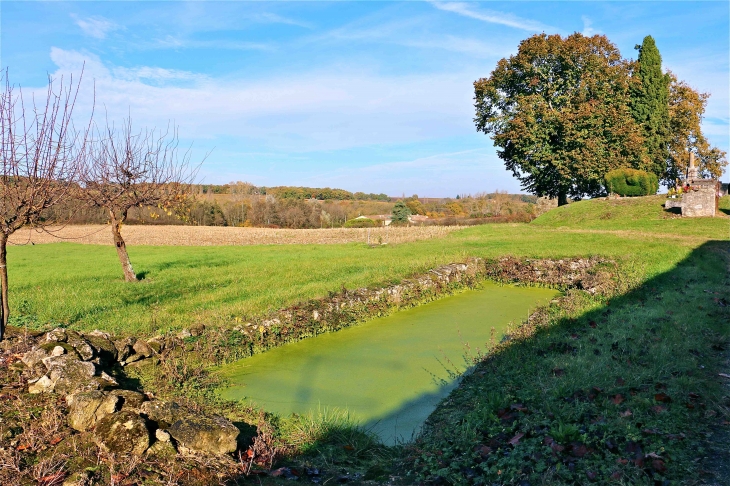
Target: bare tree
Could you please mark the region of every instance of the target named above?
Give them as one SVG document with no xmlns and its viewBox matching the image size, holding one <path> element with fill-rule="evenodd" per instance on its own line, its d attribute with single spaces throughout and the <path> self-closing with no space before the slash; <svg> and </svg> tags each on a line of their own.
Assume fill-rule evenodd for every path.
<svg viewBox="0 0 730 486">
<path fill-rule="evenodd" d="M 113 239 L 126 281 L 131 282 L 138 280 L 128 255 L 121 229 L 132 207 L 155 207 L 170 214 L 185 204 L 190 196 L 191 184 L 197 173 L 197 167 L 190 167 L 190 150 L 181 153 L 179 149 L 179 138 L 176 129 L 161 131 L 154 129 L 133 130 L 131 118 L 126 118 L 120 129 L 107 122 L 105 129 L 95 129 L 95 141 L 90 145 L 88 162 L 82 174 L 80 197 L 92 206 L 104 208 L 110 220 Z"/>
<path fill-rule="evenodd" d="M 76 184 L 77 176 L 83 161 L 90 124 L 82 131 L 75 130 L 72 117 L 80 86 L 80 79 L 76 84 L 72 78 L 66 86 L 63 79 L 55 80 L 49 77 L 46 99 L 37 105 L 34 99 L 27 111 L 21 88 L 11 86 L 7 69 L 4 74 L 4 85 L 0 93 L 0 149 L 2 153 L 2 172 L 0 176 L 0 300 L 0 341 L 3 338 L 9 315 L 7 259 L 7 244 L 9 236 L 24 226 L 41 227 L 49 222 L 43 219 L 44 211 L 68 199 Z"/>
</svg>

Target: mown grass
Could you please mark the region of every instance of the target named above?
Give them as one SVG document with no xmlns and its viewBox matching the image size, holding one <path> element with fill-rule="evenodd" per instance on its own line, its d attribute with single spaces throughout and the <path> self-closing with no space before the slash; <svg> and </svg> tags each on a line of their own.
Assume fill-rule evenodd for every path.
<svg viewBox="0 0 730 486">
<path fill-rule="evenodd" d="M 545 227 L 587 230 L 608 230 L 633 231 L 646 233 L 650 232 L 709 238 L 730 237 L 730 224 L 721 218 L 716 219 L 716 224 L 707 224 L 712 219 L 704 219 L 698 224 L 698 219 L 683 218 L 676 212 L 667 211 L 663 207 L 666 197 L 658 195 L 639 198 L 623 198 L 604 200 L 585 200 L 555 209 L 538 218 L 533 224 Z M 730 197 L 721 198 L 720 215 L 730 214 Z"/>
<path fill-rule="evenodd" d="M 613 201 L 585 201 L 549 212 L 530 224 L 485 225 L 459 231 L 440 239 L 371 248 L 364 244 L 215 247 L 131 247 L 129 251 L 136 269 L 144 278 L 142 282 L 132 285 L 123 282 L 113 247 L 66 243 L 13 247 L 9 248 L 10 307 L 17 322 L 46 327 L 50 321 L 85 331 L 98 328 L 117 333 L 152 333 L 176 329 L 200 322 L 210 325 L 226 325 L 342 289 L 386 284 L 444 263 L 461 260 L 469 256 L 494 257 L 506 254 L 518 256 L 555 258 L 579 255 L 604 255 L 620 261 L 627 277 L 642 279 L 669 270 L 706 238 L 730 238 L 730 220 L 723 218 L 688 220 L 667 219 L 656 198 L 640 198 L 617 204 Z M 601 214 L 621 208 L 615 219 L 603 220 Z"/>
</svg>

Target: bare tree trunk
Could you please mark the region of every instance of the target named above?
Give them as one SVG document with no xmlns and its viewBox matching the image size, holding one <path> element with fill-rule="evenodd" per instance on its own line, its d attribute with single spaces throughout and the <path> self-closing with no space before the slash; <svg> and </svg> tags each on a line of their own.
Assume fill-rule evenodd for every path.
<svg viewBox="0 0 730 486">
<path fill-rule="evenodd" d="M 559 191 L 558 198 L 558 206 L 561 206 L 569 204 L 568 203 L 567 191 L 565 189 L 561 188 Z"/>
<path fill-rule="evenodd" d="M 130 282 L 135 282 L 138 280 L 135 273 L 128 255 L 125 242 L 124 241 L 121 234 L 121 226 L 124 219 L 126 219 L 126 213 L 121 220 L 117 219 L 113 211 L 110 211 L 111 224 L 114 242 L 122 268 L 124 273 L 125 281 Z"/>
<path fill-rule="evenodd" d="M 8 290 L 8 280 L 6 255 L 7 241 L 8 237 L 4 233 L 0 233 L 0 276 L 1 294 L 0 299 L 2 303 L 0 310 L 0 341 L 4 338 L 5 330 L 6 329 L 9 315 Z"/>
</svg>

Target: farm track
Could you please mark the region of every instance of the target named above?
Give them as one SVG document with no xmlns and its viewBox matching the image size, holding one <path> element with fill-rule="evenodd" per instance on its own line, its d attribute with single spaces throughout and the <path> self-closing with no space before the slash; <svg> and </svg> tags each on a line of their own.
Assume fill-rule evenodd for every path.
<svg viewBox="0 0 730 486">
<path fill-rule="evenodd" d="M 126 225 L 122 232 L 128 245 L 175 246 L 218 246 L 251 245 L 308 244 L 382 243 L 395 244 L 441 237 L 465 227 L 455 226 L 395 227 L 379 228 L 287 229 L 225 227 Z M 33 229 L 21 230 L 11 236 L 10 243 L 16 245 L 67 242 L 101 245 L 112 245 L 112 239 L 108 225 L 70 225 L 65 227 L 49 228 L 47 232 Z"/>
</svg>

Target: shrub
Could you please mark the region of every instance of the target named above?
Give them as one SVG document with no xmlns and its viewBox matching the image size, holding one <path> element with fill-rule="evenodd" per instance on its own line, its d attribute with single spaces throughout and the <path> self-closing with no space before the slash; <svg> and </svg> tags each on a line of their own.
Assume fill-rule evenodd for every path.
<svg viewBox="0 0 730 486">
<path fill-rule="evenodd" d="M 347 228 L 367 228 L 381 226 L 377 221 L 367 218 L 360 218 L 358 219 L 352 219 L 345 222 L 344 227 Z"/>
<path fill-rule="evenodd" d="M 658 190 L 658 177 L 654 174 L 639 170 L 627 168 L 623 168 L 608 172 L 605 176 L 606 190 L 609 194 L 613 193 L 622 196 L 643 196 L 656 194 Z"/>
</svg>

